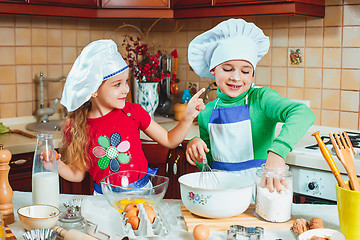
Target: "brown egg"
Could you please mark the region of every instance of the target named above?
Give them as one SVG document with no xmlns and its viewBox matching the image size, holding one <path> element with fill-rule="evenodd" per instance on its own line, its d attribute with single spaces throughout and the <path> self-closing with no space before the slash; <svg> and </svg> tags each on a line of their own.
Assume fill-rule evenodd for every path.
<svg viewBox="0 0 360 240">
<path fill-rule="evenodd" d="M 140 220 L 138 216 L 132 216 L 126 221 L 131 224 L 133 230 L 137 230 L 138 229 Z"/>
<path fill-rule="evenodd" d="M 124 212 L 128 212 L 130 210 L 135 207 L 137 207 L 136 204 L 131 202 L 132 203 L 127 204 L 125 208 L 124 207 Z"/>
<path fill-rule="evenodd" d="M 195 240 L 204 240 L 208 239 L 210 232 L 209 227 L 207 226 L 202 224 L 198 224 L 198 226 L 197 224 L 193 230 L 193 236 Z"/>
<path fill-rule="evenodd" d="M 156 214 L 153 208 L 149 205 L 143 205 L 143 206 L 148 217 L 151 223 L 153 223 L 157 215 Z"/>
<path fill-rule="evenodd" d="M 135 207 L 131 209 L 125 214 L 125 218 L 129 218 L 133 216 L 138 216 L 139 210 L 137 207 Z"/>
</svg>

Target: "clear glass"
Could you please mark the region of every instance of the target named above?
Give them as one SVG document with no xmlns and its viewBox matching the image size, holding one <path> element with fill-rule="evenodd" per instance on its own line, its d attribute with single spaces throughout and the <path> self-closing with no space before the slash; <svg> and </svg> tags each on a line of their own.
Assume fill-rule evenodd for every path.
<svg viewBox="0 0 360 240">
<path fill-rule="evenodd" d="M 5 228 L 2 216 L 0 213 L 0 240 L 4 240 L 6 239 L 6 235 Z"/>
<path fill-rule="evenodd" d="M 154 175 L 144 172 L 132 170 L 125 171 L 120 171 L 109 175 L 100 181 L 102 191 L 104 196 L 111 206 L 112 206 L 120 212 L 122 212 L 128 203 L 132 202 L 136 204 L 140 203 L 149 205 L 155 207 L 159 204 L 164 197 L 169 183 L 169 178 L 164 176 Z"/>
<path fill-rule="evenodd" d="M 289 170 L 289 166 L 286 165 L 284 168 L 265 168 L 264 163 L 261 168 L 257 172 L 256 187 L 255 210 L 255 215 L 259 218 L 271 222 L 288 222 L 291 218 L 291 211 L 293 196 L 293 174 Z M 280 193 L 275 190 L 271 193 L 265 185 L 265 181 L 269 180 L 273 180 L 274 183 L 278 183 L 281 187 Z"/>
<path fill-rule="evenodd" d="M 54 152 L 52 133 L 42 133 L 37 135 L 37 142 L 35 151 L 34 155 L 32 175 L 32 196 L 33 204 L 46 204 L 54 206 L 59 208 L 59 178 L 56 159 L 55 150 Z"/>
</svg>

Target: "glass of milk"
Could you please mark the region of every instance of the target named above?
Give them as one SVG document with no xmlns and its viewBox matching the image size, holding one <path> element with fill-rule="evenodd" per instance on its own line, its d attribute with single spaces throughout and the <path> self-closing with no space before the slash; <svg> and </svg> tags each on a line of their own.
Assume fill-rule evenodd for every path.
<svg viewBox="0 0 360 240">
<path fill-rule="evenodd" d="M 45 204 L 54 206 L 59 208 L 59 178 L 57 166 L 56 157 L 53 145 L 53 138 L 51 133 L 42 133 L 37 135 L 37 142 L 35 151 L 34 156 L 32 174 L 32 198 L 33 204 Z"/>
</svg>

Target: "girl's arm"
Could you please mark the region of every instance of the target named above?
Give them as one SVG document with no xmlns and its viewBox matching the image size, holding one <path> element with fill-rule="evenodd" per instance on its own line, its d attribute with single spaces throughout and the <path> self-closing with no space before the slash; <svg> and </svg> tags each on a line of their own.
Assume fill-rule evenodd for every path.
<svg viewBox="0 0 360 240">
<path fill-rule="evenodd" d="M 191 126 L 194 119 L 198 116 L 199 112 L 205 108 L 203 101 L 204 100 L 198 97 L 206 90 L 203 88 L 195 94 L 190 100 L 184 113 L 183 116 L 177 125 L 170 131 L 168 131 L 164 128 L 159 125 L 159 124 L 152 120 L 148 128 L 143 132 L 148 136 L 162 145 L 168 148 L 174 148 L 178 146 L 185 138 L 187 133 Z"/>
<path fill-rule="evenodd" d="M 57 161 L 58 171 L 59 175 L 66 180 L 73 182 L 82 182 L 85 177 L 85 171 L 82 171 L 77 168 L 73 166 L 68 165 L 61 161 L 60 157 Z"/>
</svg>

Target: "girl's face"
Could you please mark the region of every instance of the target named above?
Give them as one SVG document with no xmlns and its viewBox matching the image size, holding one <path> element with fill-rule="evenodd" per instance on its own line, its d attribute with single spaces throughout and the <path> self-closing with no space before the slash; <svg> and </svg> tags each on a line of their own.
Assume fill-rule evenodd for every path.
<svg viewBox="0 0 360 240">
<path fill-rule="evenodd" d="M 211 69 L 211 74 L 215 75 L 215 80 L 218 87 L 221 91 L 230 97 L 236 97 L 245 92 L 250 88 L 252 81 L 253 72 L 253 67 L 249 62 L 242 60 L 231 60 L 223 63 L 217 66 L 212 70 Z"/>
<path fill-rule="evenodd" d="M 129 89 L 128 80 L 129 70 L 127 69 L 121 73 L 104 81 L 96 92 L 92 94 L 93 100 L 95 104 L 104 115 L 109 112 L 115 108 L 120 109 L 124 108 L 127 94 L 129 93 Z"/>
</svg>

